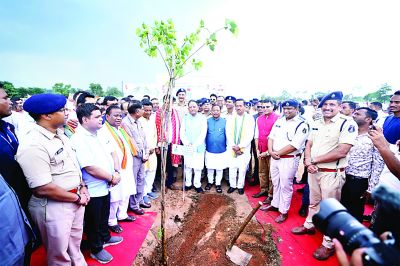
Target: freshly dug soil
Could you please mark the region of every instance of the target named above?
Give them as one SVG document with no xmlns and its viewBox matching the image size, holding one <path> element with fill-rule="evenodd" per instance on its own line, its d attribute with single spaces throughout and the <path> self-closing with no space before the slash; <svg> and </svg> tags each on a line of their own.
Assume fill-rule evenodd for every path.
<svg viewBox="0 0 400 266">
<path fill-rule="evenodd" d="M 180 229 L 175 235 L 167 239 L 167 258 L 168 265 L 234 265 L 225 254 L 227 245 L 241 225 L 245 218 L 237 216 L 236 207 L 237 206 L 232 198 L 226 195 L 212 193 L 214 194 L 202 194 L 194 196 L 192 205 L 184 218 L 175 215 L 174 222 L 178 224 Z M 262 226 L 256 222 L 255 217 L 247 226 L 236 242 L 236 246 L 253 255 L 249 265 L 281 265 L 281 258 L 274 241 L 274 234 L 272 225 Z M 150 258 L 144 258 L 144 265 L 161 265 L 161 248 L 159 244 Z"/>
</svg>

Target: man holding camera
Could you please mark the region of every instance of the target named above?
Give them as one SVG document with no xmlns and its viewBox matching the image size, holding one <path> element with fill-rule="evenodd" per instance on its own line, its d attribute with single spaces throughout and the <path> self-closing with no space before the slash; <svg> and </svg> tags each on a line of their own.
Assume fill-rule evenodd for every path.
<svg viewBox="0 0 400 266">
<path fill-rule="evenodd" d="M 321 101 L 318 107 L 322 109 L 323 119 L 317 121 L 311 126 L 311 130 L 306 147 L 304 159 L 304 164 L 310 174 L 309 176 L 310 198 L 309 213 L 303 225 L 292 229 L 292 233 L 297 235 L 310 234 L 315 234 L 315 228 L 312 219 L 313 215 L 319 210 L 319 204 L 322 199 L 333 198 L 340 200 L 342 187 L 345 181 L 345 174 L 344 169 L 347 164 L 346 156 L 354 143 L 357 136 L 358 125 L 353 121 L 340 114 L 341 104 L 343 96 L 342 92 L 338 91 L 326 95 Z M 322 245 L 313 253 L 313 257 L 319 260 L 325 260 L 334 254 L 334 246 L 331 240 L 328 236 L 324 236 Z"/>
</svg>

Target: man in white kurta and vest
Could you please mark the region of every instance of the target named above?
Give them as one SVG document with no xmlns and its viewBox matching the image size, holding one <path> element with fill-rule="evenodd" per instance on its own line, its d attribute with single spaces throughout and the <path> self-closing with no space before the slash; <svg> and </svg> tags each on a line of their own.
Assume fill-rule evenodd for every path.
<svg viewBox="0 0 400 266">
<path fill-rule="evenodd" d="M 250 160 L 251 154 L 250 155 L 251 146 L 251 142 L 254 136 L 255 121 L 253 117 L 245 112 L 244 99 L 237 99 L 235 104 L 236 112 L 231 118 L 227 119 L 226 128 L 226 132 L 228 147 L 228 152 L 230 152 L 229 167 L 229 180 L 230 186 L 227 193 L 233 193 L 237 188 L 240 195 L 244 194 L 244 187 L 246 170 Z"/>
<path fill-rule="evenodd" d="M 122 111 L 118 105 L 110 105 L 106 111 L 106 120 L 103 127 L 98 131 L 98 137 L 108 141 L 114 148 L 120 163 L 120 173 L 121 179 L 120 183 L 110 188 L 110 215 L 108 221 L 108 225 L 110 230 L 116 233 L 120 233 L 123 231 L 122 227 L 118 225 L 118 221 L 123 222 L 133 222 L 136 218 L 127 214 L 130 196 L 136 194 L 136 186 L 133 171 L 133 156 L 137 155 L 137 152 L 131 141 L 130 137 L 126 131 L 121 127 L 122 117 Z"/>
<path fill-rule="evenodd" d="M 297 235 L 310 234 L 315 234 L 315 228 L 312 219 L 313 215 L 319 211 L 320 204 L 321 200 L 328 198 L 334 198 L 340 201 L 342 188 L 345 182 L 345 168 L 347 165 L 347 159 L 346 157 L 355 141 L 358 134 L 358 127 L 353 119 L 348 119 L 339 112 L 341 108 L 341 103 L 343 96 L 342 92 L 338 91 L 328 94 L 323 98 L 318 106 L 322 111 L 323 118 L 314 122 L 311 126 L 311 129 L 306 146 L 304 157 L 304 164 L 307 168 L 309 175 L 310 202 L 308 215 L 303 225 L 292 229 L 292 233 Z M 334 246 L 332 241 L 328 236 L 324 236 L 322 244 L 313 254 L 313 257 L 319 260 L 325 260 L 334 254 Z"/>
<path fill-rule="evenodd" d="M 152 192 L 153 183 L 156 175 L 157 165 L 157 159 L 155 151 L 157 147 L 157 131 L 156 127 L 155 118 L 152 114 L 153 107 L 151 101 L 143 101 L 143 116 L 139 120 L 143 127 L 146 138 L 149 157 L 149 159 L 145 162 L 144 166 L 145 170 L 145 177 L 144 200 L 145 202 L 149 202 L 147 198 L 155 199 L 159 196 L 156 193 Z"/>
<path fill-rule="evenodd" d="M 185 183 L 185 190 L 190 190 L 192 187 L 192 175 L 194 170 L 194 175 L 193 184 L 195 188 L 196 192 L 200 193 L 204 191 L 201 186 L 201 173 L 204 166 L 205 142 L 207 131 L 207 121 L 205 116 L 198 112 L 198 105 L 195 100 L 190 100 L 188 104 L 189 113 L 184 116 L 181 126 L 180 134 L 181 140 L 183 145 L 192 147 L 192 153 L 185 155 L 184 159 Z"/>
<path fill-rule="evenodd" d="M 293 192 L 293 180 L 296 173 L 301 155 L 304 149 L 305 142 L 309 133 L 309 127 L 307 123 L 303 118 L 299 116 L 299 103 L 295 100 L 288 100 L 281 103 L 284 116 L 276 121 L 272 129 L 268 139 L 268 151 L 271 156 L 270 170 L 274 193 L 271 205 L 266 205 L 259 208 L 263 211 L 279 211 L 279 215 L 274 222 L 281 223 L 287 219 Z"/>
<path fill-rule="evenodd" d="M 143 198 L 144 194 L 145 181 L 144 168 L 144 164 L 148 159 L 148 152 L 147 143 L 143 128 L 139 120 L 139 119 L 143 114 L 142 104 L 138 101 L 133 101 L 128 108 L 128 114 L 122 121 L 122 125 L 127 132 L 130 136 L 133 144 L 137 151 L 137 155 L 133 157 L 133 170 L 135 178 L 137 193 L 131 196 L 130 199 L 129 207 L 135 214 L 139 215 L 143 215 L 145 211 L 141 208 L 150 208 L 152 204 L 144 202 Z"/>
</svg>

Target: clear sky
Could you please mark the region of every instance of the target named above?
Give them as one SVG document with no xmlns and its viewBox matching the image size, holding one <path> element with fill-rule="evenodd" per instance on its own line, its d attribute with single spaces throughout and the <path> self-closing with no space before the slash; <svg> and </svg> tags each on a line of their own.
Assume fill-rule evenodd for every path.
<svg viewBox="0 0 400 266">
<path fill-rule="evenodd" d="M 310 94 L 315 91 L 342 90 L 346 93 L 362 95 L 375 90 L 384 82 L 400 90 L 400 39 L 399 34 L 400 18 L 398 14 L 400 3 L 396 0 L 337 0 L 333 1 L 315 0 L 288 1 L 280 0 L 185 0 L 123 0 L 119 1 L 85 0 L 2 0 L 0 6 L 0 80 L 12 81 L 15 86 L 34 86 L 50 88 L 55 82 L 63 82 L 84 89 L 92 82 L 108 86 L 121 86 L 122 81 L 142 86 L 160 84 L 166 77 L 161 59 L 149 58 L 139 47 L 135 29 L 143 22 L 150 24 L 155 20 L 172 18 L 181 36 L 193 31 L 202 18 L 211 30 L 222 26 L 226 17 L 237 21 L 240 33 L 236 38 L 225 32 L 218 36 L 219 43 L 214 53 L 206 49 L 199 54 L 199 58 L 203 59 L 204 67 L 201 71 L 186 78 L 187 83 L 211 79 L 214 84 L 223 84 L 227 93 L 242 96 L 279 95 L 284 88 L 293 94 Z"/>
</svg>

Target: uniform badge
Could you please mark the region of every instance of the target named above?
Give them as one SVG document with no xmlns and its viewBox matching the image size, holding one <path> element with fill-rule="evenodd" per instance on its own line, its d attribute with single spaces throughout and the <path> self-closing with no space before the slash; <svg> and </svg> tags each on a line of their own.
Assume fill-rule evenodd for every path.
<svg viewBox="0 0 400 266">
<path fill-rule="evenodd" d="M 303 128 L 302 132 L 304 135 L 307 131 L 307 129 L 305 128 Z"/>
<path fill-rule="evenodd" d="M 355 126 L 351 125 L 350 125 L 348 129 L 348 132 L 352 133 L 355 132 Z"/>
<path fill-rule="evenodd" d="M 286 106 L 289 106 L 289 102 L 288 103 L 287 101 Z"/>
<path fill-rule="evenodd" d="M 332 93 L 331 98 L 335 98 L 335 94 L 333 94 Z"/>
<path fill-rule="evenodd" d="M 63 150 L 63 148 L 61 148 L 56 152 L 55 156 L 56 155 L 60 154 Z"/>
</svg>

